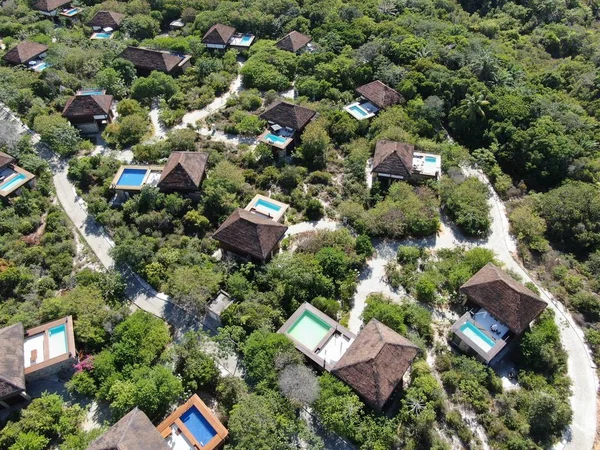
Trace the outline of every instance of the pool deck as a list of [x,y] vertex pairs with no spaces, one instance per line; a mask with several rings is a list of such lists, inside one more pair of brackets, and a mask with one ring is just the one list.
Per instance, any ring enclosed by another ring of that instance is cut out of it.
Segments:
[[[115,34],[114,32],[109,33],[103,32],[95,32],[91,35],[90,39],[95,40],[106,40],[113,39]],[[98,36],[102,34],[109,34],[109,37],[100,37]]]
[[[255,36],[251,34],[247,34],[235,33],[229,40],[228,45],[231,47],[236,47],[242,49],[246,49],[250,47],[253,43],[255,39]],[[244,37],[251,38],[245,42],[243,41]]]
[[[342,108],[351,115],[358,120],[364,120],[369,119],[375,116],[380,109],[369,102],[364,100],[362,101],[357,101],[350,104]],[[369,114],[363,116],[353,111],[352,107],[359,107],[364,110]]]
[[[213,450],[219,447],[224,441],[228,435],[228,431],[214,414],[198,396],[199,395],[195,394],[183,404],[179,407],[157,426],[157,429],[164,439],[168,439],[173,434],[173,424],[179,429],[187,441],[193,445],[191,449]],[[197,408],[200,413],[208,422],[212,426],[216,433],[215,435],[206,445],[202,446],[181,420],[181,416],[193,406]]]
[[35,178],[35,175],[16,165],[12,164],[0,171],[0,176],[5,176],[5,179],[0,182],[0,185],[9,182],[14,178],[21,174],[26,177],[8,189],[0,190],[0,197],[4,198],[8,196]]
[[268,139],[266,136],[270,134],[277,135],[276,133],[269,129],[266,129],[257,139],[258,141],[266,144],[273,147],[283,150],[287,148],[293,141],[293,137],[285,136],[278,136],[286,139],[284,143],[278,143]]
[[[157,185],[164,167],[165,166],[149,165],[124,165],[120,167],[112,181],[110,187],[112,189],[123,191],[141,191],[142,187],[146,185],[156,186]],[[119,180],[126,169],[145,170],[147,171],[145,176],[140,185],[118,185]]]
[[[304,302],[281,327],[278,332],[287,336],[294,342],[295,348],[320,367],[327,371],[331,371],[344,352],[356,338],[355,334],[310,304]],[[309,348],[289,335],[288,332],[300,317],[306,311],[310,312],[329,325],[331,328],[314,349]],[[331,349],[338,346],[339,343],[343,351],[333,353]],[[327,350],[329,352],[326,356]]]
[[[257,194],[248,204],[245,208],[246,211],[249,211],[262,216],[270,218],[277,222],[281,222],[289,206],[288,204],[281,202],[260,194]],[[258,207],[254,206],[261,200],[273,204],[280,207],[279,211],[273,214],[266,208]]]
[[[498,355],[507,344],[506,339],[510,337],[511,335],[506,327],[500,328],[501,336],[494,333],[484,324],[479,323],[474,317],[477,313],[473,314],[469,310],[451,326],[451,332],[455,335],[471,349],[482,359],[488,364]],[[465,334],[460,328],[467,322],[469,322],[477,328],[484,334],[491,339],[495,341],[495,345],[487,352]],[[505,329],[504,333],[501,332]]]
[[[38,340],[39,346],[43,349],[42,354],[38,351],[38,362],[25,367],[25,375],[28,375],[59,363],[66,361],[71,358],[76,358],[76,352],[73,329],[73,323],[72,316],[68,316],[46,323],[34,328],[29,329],[25,331],[25,343],[30,340]],[[49,330],[64,324],[66,326],[67,348],[67,352],[54,357],[50,359],[49,336]],[[32,357],[25,353],[24,357],[26,361]],[[39,350],[36,343],[34,350]]]
[[[441,167],[441,156],[437,154],[428,153],[424,153],[415,151],[413,154],[413,173],[429,177],[434,177],[439,178],[442,172]],[[435,158],[435,163],[428,163],[424,161],[427,157],[431,158]],[[420,163],[418,162],[423,161]]]

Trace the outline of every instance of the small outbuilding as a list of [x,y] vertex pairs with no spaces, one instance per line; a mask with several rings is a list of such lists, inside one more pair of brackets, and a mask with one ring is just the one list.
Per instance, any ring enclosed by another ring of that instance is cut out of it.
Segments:
[[220,246],[223,251],[232,253],[240,257],[262,263],[267,263],[279,249],[280,243],[283,238],[288,227],[269,218],[238,208],[229,216],[212,236],[215,240],[219,241]]
[[360,395],[369,406],[378,411],[383,410],[394,393],[401,386],[404,375],[419,352],[419,348],[414,344],[377,320],[373,318],[362,330],[334,367],[332,373],[349,385]]

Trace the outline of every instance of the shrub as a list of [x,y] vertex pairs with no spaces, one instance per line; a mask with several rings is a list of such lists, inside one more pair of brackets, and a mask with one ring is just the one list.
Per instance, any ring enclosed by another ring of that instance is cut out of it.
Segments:
[[421,247],[412,246],[408,246],[404,245],[405,246],[399,246],[397,252],[397,259],[400,264],[404,264],[415,265],[418,261],[422,254],[422,250]]
[[307,203],[304,213],[309,220],[318,220],[323,217],[324,211],[323,206],[319,200],[312,197]]
[[490,212],[490,207],[488,203],[489,192],[487,186],[477,178],[473,177],[469,177],[459,184],[446,177],[442,180],[440,192],[443,206],[448,215],[465,234],[471,236],[479,236],[486,235],[489,231],[491,224]]

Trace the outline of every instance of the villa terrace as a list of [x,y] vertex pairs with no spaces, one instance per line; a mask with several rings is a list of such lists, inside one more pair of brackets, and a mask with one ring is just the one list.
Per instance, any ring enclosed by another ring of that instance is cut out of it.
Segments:
[[133,193],[141,191],[142,187],[147,185],[152,186],[157,186],[161,176],[164,166],[142,165],[125,165],[120,167],[112,181],[110,188],[125,193]]
[[202,39],[202,43],[208,48],[215,49],[226,49],[228,46],[239,50],[246,50],[251,46],[255,39],[255,36],[249,33],[237,33],[235,28],[224,24],[215,24],[206,32]]
[[362,96],[359,100],[344,107],[344,110],[358,120],[363,120],[368,119],[376,115],[379,110],[392,106],[403,101],[403,97],[396,91],[378,80],[369,83],[357,88],[356,92]]
[[331,371],[357,337],[353,333],[310,304],[304,302],[281,327],[278,332],[286,335],[291,338],[298,350],[317,365],[328,371]]
[[14,158],[7,154],[0,152],[0,198],[6,198],[12,194],[17,192],[21,187],[30,182],[36,177],[34,175],[14,164]]
[[280,157],[285,155],[288,149],[293,148],[301,133],[311,120],[316,116],[316,112],[308,108],[281,101],[275,104],[270,108],[258,116],[262,119],[267,121],[269,125],[267,129],[258,137],[258,140],[272,147]]
[[158,431],[165,440],[169,448],[175,450],[211,450],[216,449],[222,445],[228,435],[228,431],[214,414],[195,393],[187,402],[178,408],[163,421],[157,428]]
[[257,194],[249,203],[246,207],[245,210],[271,219],[277,222],[282,222],[286,211],[289,207],[289,205],[259,194]]

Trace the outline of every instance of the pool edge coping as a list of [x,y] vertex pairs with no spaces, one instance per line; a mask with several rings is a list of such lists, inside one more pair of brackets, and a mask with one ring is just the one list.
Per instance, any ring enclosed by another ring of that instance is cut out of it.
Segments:
[[66,325],[67,345],[67,352],[52,358],[47,359],[37,364],[24,368],[24,374],[27,375],[75,357],[76,360],[77,355],[74,338],[73,325],[73,320],[71,315],[53,321],[45,323],[36,327],[25,330],[24,335],[24,340],[43,333],[45,334],[44,347],[44,354],[49,353],[48,344],[49,337],[48,334],[49,329],[65,324]]
[[[505,339],[499,338],[497,339],[492,336],[487,336],[495,340],[495,345],[487,353],[482,349],[460,329],[465,323],[470,322],[477,328],[487,335],[487,331],[477,326],[477,325],[472,319],[470,311],[468,311],[451,326],[451,332],[467,344],[469,348],[473,350],[489,364],[501,351],[508,343]],[[510,333],[510,329],[508,333]]]

